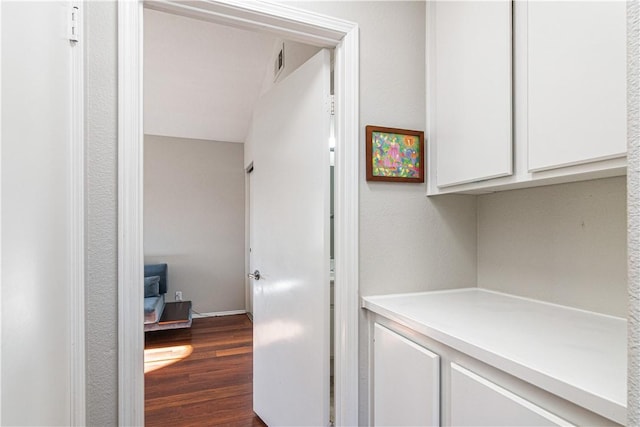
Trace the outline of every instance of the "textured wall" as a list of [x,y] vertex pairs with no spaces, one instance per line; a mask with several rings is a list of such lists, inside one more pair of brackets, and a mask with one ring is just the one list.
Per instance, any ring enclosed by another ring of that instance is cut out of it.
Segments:
[[173,300],[175,291],[181,290],[185,300],[192,300],[195,312],[204,313],[245,309],[244,270],[245,247],[244,200],[245,174],[243,166],[243,144],[146,135],[144,151],[144,245],[145,263],[165,262],[169,264],[167,300]]
[[627,129],[628,135],[628,246],[629,264],[628,291],[629,295],[628,332],[628,415],[627,426],[640,426],[640,56],[640,4],[638,0],[628,1],[628,23],[627,27],[628,47],[628,125]]
[[86,242],[86,279],[87,425],[102,426],[117,425],[118,416],[117,409],[118,370],[117,321],[118,317],[117,292],[117,61],[117,3],[110,1],[85,2],[86,118]]
[[626,318],[627,308],[626,221],[626,177],[605,179],[494,193],[478,197],[478,286],[490,289],[618,316]]

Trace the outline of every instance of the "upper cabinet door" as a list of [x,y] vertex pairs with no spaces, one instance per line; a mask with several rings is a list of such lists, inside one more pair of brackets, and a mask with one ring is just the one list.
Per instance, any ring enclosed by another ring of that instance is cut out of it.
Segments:
[[429,72],[430,144],[434,144],[436,161],[437,186],[441,187],[505,176],[512,175],[512,2],[503,0],[487,2],[457,1],[453,2],[438,1],[429,3]]
[[560,1],[556,2],[530,1],[528,5],[527,31],[528,37],[528,163],[530,172],[625,156],[626,150],[626,2],[576,2]]

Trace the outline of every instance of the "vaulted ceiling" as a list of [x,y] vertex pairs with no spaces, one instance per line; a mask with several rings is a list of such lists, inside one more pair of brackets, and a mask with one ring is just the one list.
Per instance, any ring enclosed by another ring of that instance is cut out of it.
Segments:
[[244,142],[254,106],[261,93],[267,72],[272,69],[271,59],[276,40],[273,36],[256,33],[156,11],[144,9],[144,132],[148,134],[231,142]]

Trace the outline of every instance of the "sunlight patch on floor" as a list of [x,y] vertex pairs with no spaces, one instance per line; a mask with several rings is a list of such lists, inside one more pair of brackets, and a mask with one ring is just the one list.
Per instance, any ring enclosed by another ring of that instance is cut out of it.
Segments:
[[145,374],[173,364],[186,358],[192,354],[193,350],[192,345],[182,345],[176,346],[158,348],[146,349],[144,351],[144,372]]

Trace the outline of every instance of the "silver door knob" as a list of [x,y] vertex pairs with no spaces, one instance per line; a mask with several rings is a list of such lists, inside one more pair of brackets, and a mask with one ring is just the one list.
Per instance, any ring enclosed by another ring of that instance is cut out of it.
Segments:
[[255,270],[253,274],[249,273],[248,276],[248,278],[258,280],[260,280],[261,275],[260,274],[259,270]]

